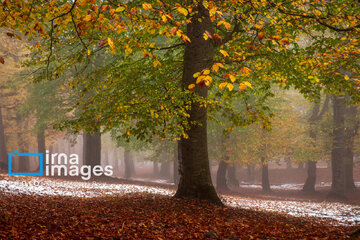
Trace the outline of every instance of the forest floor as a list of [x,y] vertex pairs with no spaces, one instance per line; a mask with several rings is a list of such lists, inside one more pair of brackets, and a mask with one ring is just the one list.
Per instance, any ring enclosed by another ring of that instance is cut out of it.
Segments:
[[128,181],[116,179],[98,179],[101,181],[79,181],[40,177],[10,177],[5,174],[0,174],[0,239],[360,239],[360,206],[355,203],[349,204],[339,202],[274,199],[258,196],[243,196],[243,193],[220,195],[226,207],[219,207],[203,202],[170,198],[174,193],[173,187],[159,183],[142,183],[138,181]]

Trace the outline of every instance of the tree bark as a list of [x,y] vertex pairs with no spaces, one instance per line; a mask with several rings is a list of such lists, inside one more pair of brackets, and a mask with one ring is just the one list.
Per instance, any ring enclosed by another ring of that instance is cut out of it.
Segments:
[[3,121],[2,109],[0,106],[0,169],[8,171],[8,160],[7,155],[6,142],[5,131]]
[[333,99],[333,118],[334,122],[333,137],[333,143],[331,155],[332,171],[332,181],[331,190],[328,197],[333,197],[341,199],[346,199],[345,192],[345,166],[343,157],[345,153],[346,146],[345,129],[344,123],[345,113],[345,101],[343,95],[335,96],[334,94]]
[[[182,197],[203,199],[216,204],[222,204],[218,196],[212,183],[209,164],[207,144],[207,107],[201,106],[199,102],[192,101],[191,108],[188,112],[189,116],[188,121],[190,123],[196,122],[186,132],[188,138],[182,137],[180,141],[181,155],[181,159],[180,163],[181,173],[180,180],[175,197]],[[205,40],[203,37],[204,32],[207,31],[213,35],[213,25],[210,19],[209,12],[200,2],[193,10],[195,14],[191,17],[191,21],[187,25],[187,35],[190,39],[191,43],[186,43],[183,66],[183,75],[181,83],[183,89],[187,89],[190,84],[195,84],[196,80],[194,79],[193,74],[211,66],[213,61],[214,47],[210,40]],[[199,96],[206,98],[208,93],[208,88],[205,86],[196,86],[193,92]]]
[[226,161],[222,160],[221,160],[219,164],[217,172],[216,185],[216,190],[220,192],[223,192],[230,191],[230,190],[227,185],[226,175],[228,164]]
[[354,184],[353,167],[353,152],[351,148],[347,148],[346,150],[345,159],[345,187],[346,191],[351,191],[355,189],[356,189],[355,182]]
[[101,136],[99,132],[92,134],[84,133],[83,138],[83,156],[84,162],[83,160],[84,165],[91,165],[89,166],[101,165]]
[[179,182],[180,177],[179,170],[179,166],[178,162],[179,156],[179,145],[180,144],[176,143],[176,146],[174,150],[174,158],[173,171],[174,173],[173,178],[175,186],[177,186]]
[[262,164],[262,188],[263,192],[265,192],[267,193],[271,191],[270,186],[269,179],[268,168],[268,164],[266,163],[264,158],[262,156],[261,160]]

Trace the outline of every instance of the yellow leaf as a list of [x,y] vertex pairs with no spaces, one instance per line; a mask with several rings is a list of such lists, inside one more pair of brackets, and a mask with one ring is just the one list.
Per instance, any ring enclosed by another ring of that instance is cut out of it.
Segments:
[[345,80],[349,80],[349,76],[347,75],[345,75],[344,78]]
[[188,87],[189,90],[193,90],[194,89],[196,85],[194,84],[190,84]]
[[113,40],[110,38],[107,39],[108,43],[108,44],[112,51],[114,51],[115,48]]
[[185,16],[189,15],[188,14],[188,11],[184,8],[183,7],[179,7],[178,6],[177,11]]
[[246,67],[242,67],[240,71],[241,71],[242,74],[247,75],[250,73],[252,73],[252,70]]
[[203,72],[204,75],[206,75],[210,74],[210,70],[209,69],[205,69]]
[[84,19],[84,21],[88,22],[91,21],[92,17],[91,15],[86,15]]
[[226,87],[227,83],[228,82],[224,82],[220,84],[219,87],[220,90]]
[[[185,42],[186,43],[187,42],[191,43],[191,42],[190,38],[185,35],[182,35],[181,37],[184,43]],[[180,31],[179,29],[178,33]]]
[[167,22],[167,16],[165,15],[160,16],[162,17],[163,22]]
[[205,33],[204,32],[203,37],[205,40],[208,40],[209,36]]
[[157,66],[161,66],[161,65],[160,61],[156,60],[153,62],[153,67],[156,68]]
[[201,73],[199,72],[197,72],[193,74],[194,79],[195,78],[198,78],[199,77]]
[[220,50],[220,53],[225,57],[229,57],[229,54],[224,50]]
[[230,90],[228,91],[232,91],[234,87],[233,84],[229,83],[227,83],[226,87]]
[[229,79],[230,77],[231,82],[235,82],[236,80],[235,76],[234,76],[231,74],[229,74]]
[[217,8],[216,7],[212,7],[209,11],[210,16],[214,16],[216,14]]
[[246,85],[244,83],[240,83],[239,85],[239,89],[242,91],[244,91],[246,89]]
[[248,87],[251,88],[252,88],[252,86],[250,82],[246,81],[244,81],[243,84]]
[[216,72],[218,72],[219,68],[220,67],[216,64],[215,63],[212,67],[212,70]]
[[89,56],[91,53],[90,49],[87,50],[87,55]]
[[152,5],[148,3],[147,4],[146,2],[142,4],[143,9],[148,10],[152,9]]
[[117,8],[116,8],[115,12],[121,12],[125,10],[125,7],[121,6]]
[[204,80],[205,76],[202,75],[198,77],[196,81],[196,84],[198,84],[202,82]]

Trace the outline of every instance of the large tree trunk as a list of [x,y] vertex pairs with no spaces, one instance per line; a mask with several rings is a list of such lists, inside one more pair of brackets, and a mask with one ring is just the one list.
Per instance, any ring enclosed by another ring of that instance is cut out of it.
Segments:
[[328,197],[333,197],[342,199],[346,199],[345,194],[345,170],[344,157],[346,150],[345,125],[344,127],[345,109],[345,101],[343,95],[335,96],[334,94],[333,99],[333,118],[334,122],[333,137],[333,143],[331,155],[332,171],[332,181],[331,190]]
[[0,106],[0,169],[4,170],[8,170],[8,160],[7,155],[6,142],[5,131],[3,121],[2,109]]
[[91,134],[85,133],[84,132],[83,139],[83,156],[84,162],[83,160],[84,165],[91,165],[89,166],[101,165],[101,137],[100,133]]
[[346,149],[345,160],[345,187],[346,191],[351,191],[355,189],[356,188],[355,186],[353,172],[353,153],[352,149],[348,148]]
[[266,193],[271,191],[270,186],[269,179],[268,168],[268,164],[262,156],[261,160],[262,164],[262,188],[263,192],[267,192]]
[[[196,122],[197,124],[193,125],[186,131],[188,138],[182,137],[180,141],[181,155],[181,160],[179,164],[181,165],[181,177],[175,197],[185,197],[203,199],[207,200],[212,203],[221,204],[221,202],[212,183],[209,164],[207,144],[207,109],[198,102],[192,102],[191,109],[187,111],[189,115],[188,122],[191,123]],[[195,14],[191,17],[191,21],[187,25],[187,36],[191,39],[191,43],[186,43],[183,67],[183,76],[181,82],[183,89],[187,89],[190,84],[195,84],[196,80],[193,76],[194,73],[201,72],[203,69],[211,67],[213,61],[214,47],[210,40],[205,40],[203,37],[204,32],[207,31],[211,34],[213,33],[213,25],[210,19],[208,10],[200,3],[192,10]],[[198,95],[202,97],[207,97],[208,89],[206,86],[196,86],[193,91]]]
[[303,187],[303,191],[307,193],[313,193],[315,192],[316,174],[316,166],[317,162],[315,161],[308,161],[307,164],[307,178]]
[[216,181],[216,190],[220,192],[225,192],[230,190],[227,185],[226,176],[226,175],[228,164],[226,161],[222,160],[221,160],[218,167]]

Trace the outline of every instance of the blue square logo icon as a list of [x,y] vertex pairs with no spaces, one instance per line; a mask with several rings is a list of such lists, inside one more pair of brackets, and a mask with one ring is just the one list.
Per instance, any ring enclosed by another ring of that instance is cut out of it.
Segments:
[[[43,153],[19,153],[15,150],[13,153],[9,153],[8,156],[8,175],[11,176],[43,176]],[[34,172],[12,172],[12,168],[11,170],[12,164],[12,158],[17,156],[20,157],[29,157],[33,156],[35,157],[39,157],[39,166],[40,171],[38,172],[32,173]]]

